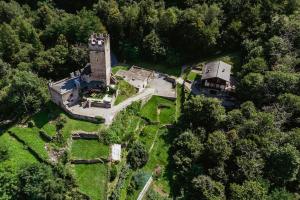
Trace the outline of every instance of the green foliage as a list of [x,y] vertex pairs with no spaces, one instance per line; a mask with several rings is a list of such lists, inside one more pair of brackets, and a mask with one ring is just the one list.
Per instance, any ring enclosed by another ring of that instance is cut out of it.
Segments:
[[111,167],[110,174],[110,180],[111,182],[114,181],[117,176],[118,172],[118,170],[116,165],[112,165]]
[[66,193],[66,188],[62,179],[54,177],[53,173],[50,167],[45,165],[39,164],[34,165],[28,166],[23,169],[18,176],[20,184],[20,195],[21,193],[23,198],[38,199],[62,199],[64,196],[65,191]]
[[118,93],[118,95],[117,96],[114,104],[116,105],[120,103],[130,97],[137,93],[136,88],[135,88],[127,82],[123,80],[122,80],[120,81],[119,82],[117,87]]
[[187,122],[185,123],[189,123],[195,128],[200,127],[204,127],[210,130],[213,130],[217,128],[220,123],[224,120],[225,114],[225,110],[223,106],[221,106],[221,102],[218,99],[214,98],[208,98],[202,95],[200,96],[192,97],[192,98],[184,103],[184,110],[183,112],[184,114],[182,118]]
[[127,161],[130,165],[131,168],[134,169],[140,168],[144,166],[147,162],[149,157],[148,153],[145,148],[141,143],[134,143],[130,148],[127,157]]
[[[8,95],[0,105],[4,112],[11,110],[11,114],[15,114],[16,116],[20,116],[24,114],[31,114],[37,111],[48,99],[48,93],[45,81],[41,79],[34,74],[29,72],[21,71],[17,71],[12,78],[10,87],[8,93]],[[3,103],[6,103],[5,107],[3,107]]]
[[208,200],[219,199],[217,200],[225,199],[224,187],[221,183],[214,181],[209,177],[207,176],[201,175],[196,177],[191,181],[191,183],[190,194],[188,195],[190,199],[195,199],[195,200],[200,198],[201,199]]
[[9,24],[8,24],[5,23],[0,26],[0,48],[1,56],[4,61],[12,61],[14,57],[14,56],[20,49],[20,42],[17,34],[12,28]]
[[295,180],[297,175],[299,171],[299,162],[300,164],[299,152],[296,148],[290,145],[286,145],[286,146],[278,148],[268,157],[266,165],[266,172],[269,178],[276,183],[280,185],[285,184],[286,182]]
[[231,154],[232,150],[228,141],[225,134],[219,130],[208,135],[208,138],[206,144],[206,148],[207,154],[212,162],[222,162],[228,159]]
[[1,167],[0,170],[0,199],[11,200],[15,199],[18,197],[19,189],[18,180],[16,172],[11,169],[9,168],[11,167]]
[[1,146],[0,147],[0,162],[2,162],[8,159],[9,157],[9,151],[7,146],[5,145]]
[[247,181],[240,185],[234,183],[230,185],[231,195],[231,199],[236,200],[266,200],[268,199],[267,192],[267,188],[264,187],[264,185],[256,181]]

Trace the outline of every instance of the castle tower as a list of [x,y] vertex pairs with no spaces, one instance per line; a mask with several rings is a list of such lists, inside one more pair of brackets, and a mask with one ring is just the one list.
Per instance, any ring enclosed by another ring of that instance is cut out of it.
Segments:
[[91,80],[98,81],[103,81],[104,84],[109,85],[110,83],[111,71],[111,67],[110,46],[110,39],[108,34],[96,34],[94,33],[90,36],[89,41],[89,55],[91,67]]

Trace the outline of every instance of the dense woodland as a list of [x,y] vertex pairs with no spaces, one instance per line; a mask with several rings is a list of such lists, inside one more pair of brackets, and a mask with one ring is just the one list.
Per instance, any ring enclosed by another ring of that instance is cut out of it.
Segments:
[[[73,0],[39,0],[1,0],[0,5],[0,121],[10,120],[17,121],[40,110],[49,99],[47,88],[47,81],[60,79],[76,69],[82,68],[88,62],[87,39],[92,32],[108,32],[111,37],[112,50],[119,60],[125,62],[146,61],[153,64],[162,64],[170,68],[179,68],[183,65],[223,52],[241,52],[241,66],[234,66],[234,74],[238,80],[236,95],[240,103],[239,109],[225,110],[219,100],[200,96],[194,97],[190,95],[183,96],[182,114],[178,121],[169,131],[174,136],[170,153],[170,167],[173,173],[170,179],[172,187],[171,197],[182,199],[231,199],[235,200],[292,199],[300,198],[300,4],[300,0],[262,0],[258,1],[246,0],[162,0],[158,1],[150,0]],[[82,199],[83,197],[71,190],[72,184],[67,177],[69,175],[61,169],[53,169],[43,166],[29,166],[20,172],[12,172],[7,169],[0,169],[0,199]],[[0,165],[5,156],[5,148],[0,148]]]

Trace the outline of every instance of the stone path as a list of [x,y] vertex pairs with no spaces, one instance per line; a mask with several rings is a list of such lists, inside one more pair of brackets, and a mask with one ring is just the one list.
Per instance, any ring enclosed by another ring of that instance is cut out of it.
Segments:
[[130,105],[134,102],[137,101],[141,100],[153,95],[156,91],[152,88],[146,88],[145,90],[132,97],[129,98],[117,105],[112,107],[113,108],[100,108],[96,107],[84,108],[79,105],[75,105],[69,108],[70,111],[75,114],[82,115],[90,117],[94,117],[99,116],[103,117],[105,120],[105,124],[109,126],[112,122],[116,114]]

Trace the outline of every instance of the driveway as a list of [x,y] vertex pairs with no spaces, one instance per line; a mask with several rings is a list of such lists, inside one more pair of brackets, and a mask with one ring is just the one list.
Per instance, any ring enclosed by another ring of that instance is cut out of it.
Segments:
[[148,85],[149,87],[154,89],[155,91],[155,95],[171,98],[176,98],[176,93],[175,88],[174,88],[172,83],[166,80],[165,81],[165,76],[161,75],[157,73],[156,72],[154,79],[150,80],[149,84]]

